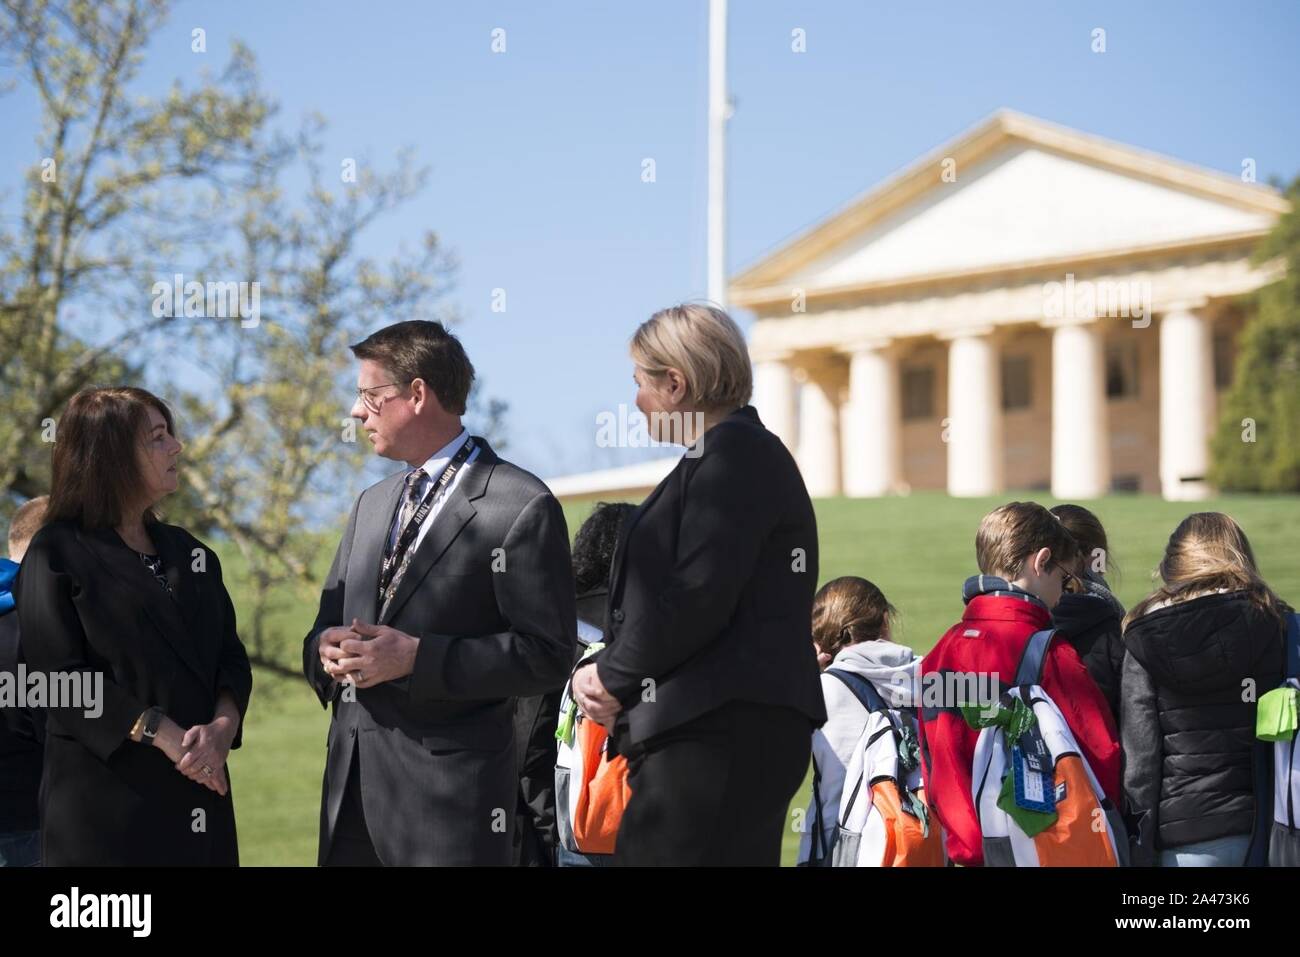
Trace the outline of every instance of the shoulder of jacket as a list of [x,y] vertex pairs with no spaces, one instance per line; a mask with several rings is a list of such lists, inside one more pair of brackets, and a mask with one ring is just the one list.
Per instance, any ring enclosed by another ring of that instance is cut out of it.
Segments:
[[503,489],[519,497],[525,504],[540,495],[552,495],[551,489],[543,480],[527,470],[498,456],[491,464],[493,471],[485,494],[492,495],[495,487],[498,492]]
[[78,541],[80,534],[79,526],[75,521],[67,519],[50,522],[40,527],[33,536],[28,545],[27,554],[44,550],[60,550],[69,543]]
[[702,438],[698,447],[698,454],[693,454],[688,449],[677,467],[690,475],[707,461],[715,464],[724,462],[745,467],[769,468],[776,465],[785,449],[779,438],[765,429],[760,425],[742,420],[727,420],[711,428]]

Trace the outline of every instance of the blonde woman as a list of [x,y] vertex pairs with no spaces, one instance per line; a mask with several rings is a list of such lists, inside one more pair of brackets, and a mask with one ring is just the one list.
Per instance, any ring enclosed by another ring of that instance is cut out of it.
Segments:
[[1161,866],[1239,866],[1245,863],[1255,819],[1255,785],[1252,770],[1256,698],[1280,683],[1283,666],[1283,627],[1288,608],[1261,578],[1246,534],[1230,516],[1209,511],[1188,516],[1172,533],[1158,571],[1163,584],[1131,610],[1125,622],[1122,718],[1125,793],[1133,819],[1134,863],[1157,863]]
[[688,304],[661,311],[639,327],[631,343],[638,408],[649,418],[651,437],[689,446],[682,460],[629,519],[613,564],[605,632],[609,646],[574,675],[574,693],[585,714],[612,725],[614,745],[628,757],[630,798],[616,839],[615,864],[778,864],[787,808],[809,767],[811,731],[826,719],[810,625],[817,574],[817,532],[811,501],[791,454],[748,404],[753,380],[743,335],[723,310]]

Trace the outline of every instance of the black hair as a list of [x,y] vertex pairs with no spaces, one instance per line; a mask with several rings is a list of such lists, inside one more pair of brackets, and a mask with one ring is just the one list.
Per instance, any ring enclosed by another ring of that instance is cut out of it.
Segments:
[[614,555],[621,531],[628,517],[636,508],[628,503],[608,503],[602,502],[597,504],[593,512],[582,524],[576,533],[572,553],[572,560],[576,591],[580,595],[608,581]]

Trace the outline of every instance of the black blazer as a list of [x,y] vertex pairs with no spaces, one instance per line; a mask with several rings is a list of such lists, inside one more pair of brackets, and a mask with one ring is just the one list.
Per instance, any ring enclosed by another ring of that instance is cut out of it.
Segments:
[[510,864],[519,782],[515,737],[515,698],[555,691],[568,676],[576,644],[575,598],[567,531],[561,506],[538,478],[498,457],[481,437],[479,455],[466,465],[415,552],[385,615],[378,622],[421,639],[411,676],[345,694],[319,663],[319,634],[328,627],[350,624],[353,618],[376,624],[378,579],[383,550],[403,487],[404,473],[398,473],[363,491],[352,511],[323,590],[316,619],[303,644],[304,673],[323,705],[333,707],[322,792],[319,862],[328,860],[354,754],[359,754],[362,798],[368,830],[381,863],[398,866]]
[[[0,708],[0,834],[38,830],[39,818],[37,798],[41,774],[45,717],[41,708]],[[23,662],[19,646],[18,616],[15,609],[0,616],[0,673],[18,674],[18,667]]]
[[[183,728],[212,721],[220,691],[230,690],[243,717],[251,691],[251,666],[236,632],[235,614],[216,554],[182,528],[161,524],[148,526],[177,598],[172,598],[112,529],[86,531],[66,520],[45,525],[33,538],[19,574],[16,594],[23,652],[29,669],[47,672],[91,671],[102,675],[101,714],[89,717],[79,708],[49,709],[41,792],[42,860],[45,865],[236,865],[238,860],[232,791],[225,797],[181,775],[159,749],[127,738],[140,713],[156,704]],[[196,810],[203,811],[204,829],[197,829]]]
[[805,714],[816,727],[827,720],[811,633],[811,610],[818,579],[818,538],[812,504],[794,460],[778,437],[766,430],[753,407],[744,406],[710,429],[629,519],[612,571],[610,608],[605,625],[607,647],[595,657],[601,682],[624,706],[625,719],[616,724],[616,737],[636,744],[733,700],[789,707]]

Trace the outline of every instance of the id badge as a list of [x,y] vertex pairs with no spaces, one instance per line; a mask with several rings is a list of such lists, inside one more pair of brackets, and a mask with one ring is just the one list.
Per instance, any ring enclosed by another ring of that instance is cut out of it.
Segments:
[[1014,777],[1014,792],[1016,805],[1024,809],[1044,813],[1053,813],[1056,805],[1056,796],[1054,784],[1054,769],[1049,751],[1040,735],[1030,731],[1022,735],[1018,743],[1011,748],[1011,760]]

